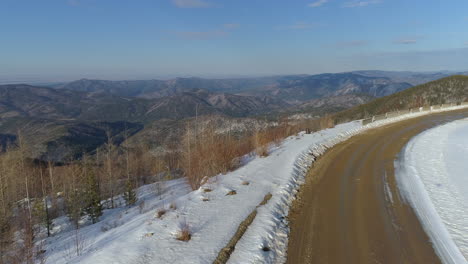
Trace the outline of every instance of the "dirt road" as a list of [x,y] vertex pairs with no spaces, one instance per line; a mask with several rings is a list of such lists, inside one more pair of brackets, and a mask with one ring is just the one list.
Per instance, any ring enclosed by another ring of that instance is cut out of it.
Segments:
[[288,263],[392,263],[441,263],[411,207],[402,201],[398,192],[394,175],[394,160],[404,145],[414,136],[426,129],[457,119],[468,117],[468,110],[463,110],[426,116],[393,124],[366,132],[334,147],[317,161],[307,177],[306,183],[302,186],[297,200],[293,205],[290,215],[291,232],[288,250]]

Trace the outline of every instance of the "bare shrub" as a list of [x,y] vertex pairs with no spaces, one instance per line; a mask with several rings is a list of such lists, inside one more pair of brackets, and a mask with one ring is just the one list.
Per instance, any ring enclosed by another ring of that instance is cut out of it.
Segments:
[[320,129],[334,128],[334,120],[330,117],[332,116],[327,115],[321,118],[320,119]]
[[45,247],[45,240],[43,240],[38,243],[37,244],[35,250],[35,255],[38,262],[38,263],[43,264],[45,264],[47,259]]
[[71,248],[73,248],[73,250],[76,255],[77,256],[81,256],[83,253],[85,246],[85,242],[84,237],[80,234],[79,229],[75,229],[73,237],[73,244]]
[[229,191],[226,195],[227,196],[235,195],[238,193],[234,190]]
[[264,145],[259,147],[256,150],[257,155],[261,157],[267,157],[269,155],[268,151],[268,147]]
[[172,210],[176,210],[177,208],[176,202],[175,204],[174,202],[172,203],[171,204],[169,208]]
[[167,211],[165,210],[167,209],[162,208],[160,209],[156,212],[156,217],[160,219],[165,215]]
[[180,223],[179,229],[176,235],[176,239],[182,241],[186,242],[190,240],[192,235],[191,232],[190,226],[187,224],[188,223],[184,221]]
[[143,200],[139,203],[138,207],[139,209],[139,213],[142,214],[144,212],[145,208],[145,201]]

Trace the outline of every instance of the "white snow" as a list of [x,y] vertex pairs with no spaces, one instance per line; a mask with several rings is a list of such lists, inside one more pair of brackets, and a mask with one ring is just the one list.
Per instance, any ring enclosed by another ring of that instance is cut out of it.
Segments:
[[[314,158],[322,154],[329,148],[365,130],[401,120],[428,114],[430,111],[414,113],[375,122],[365,126],[361,126],[361,121],[354,121],[312,134],[301,133],[286,139],[278,146],[272,147],[268,158],[245,157],[246,164],[235,171],[211,178],[209,182],[196,191],[191,191],[184,179],[176,180],[144,186],[138,189],[139,202],[145,201],[145,205],[141,212],[139,206],[128,208],[123,207],[106,211],[97,224],[83,226],[77,235],[64,217],[57,219],[54,235],[45,241],[47,263],[212,263],[222,248],[227,245],[241,223],[256,207],[263,199],[266,194],[271,193],[272,197],[267,204],[258,208],[257,216],[237,245],[230,259],[230,263],[278,263],[285,262],[289,230],[286,218],[290,205]],[[187,242],[175,240],[178,230],[186,222],[190,227],[193,237]],[[161,219],[156,217],[156,213],[162,207],[168,211]],[[79,241],[81,255],[76,255],[76,241]],[[236,190],[236,195],[225,195],[232,190]],[[460,107],[452,107],[436,112],[456,109]],[[175,209],[170,208],[170,204],[177,204]],[[263,247],[268,247],[271,251],[263,251]],[[245,180],[250,185],[242,185]],[[212,192],[204,192],[208,187]]]
[[396,163],[396,176],[403,196],[414,208],[435,246],[437,252],[445,263],[467,263],[468,255],[468,132],[468,119],[456,121],[428,130],[412,139],[402,152],[400,159]]

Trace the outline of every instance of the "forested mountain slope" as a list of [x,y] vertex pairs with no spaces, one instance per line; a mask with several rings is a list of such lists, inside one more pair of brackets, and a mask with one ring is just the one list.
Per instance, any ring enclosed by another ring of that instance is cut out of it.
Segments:
[[413,87],[403,91],[384,97],[376,99],[368,103],[357,106],[336,114],[337,121],[341,121],[365,118],[374,115],[382,114],[393,111],[432,105],[451,103],[458,103],[468,101],[468,76],[460,75],[456,75],[444,78]]

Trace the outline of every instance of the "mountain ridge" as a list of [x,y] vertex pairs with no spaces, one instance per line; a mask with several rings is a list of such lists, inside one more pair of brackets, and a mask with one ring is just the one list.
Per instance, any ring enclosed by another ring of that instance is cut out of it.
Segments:
[[55,88],[96,93],[108,93],[121,96],[127,96],[143,98],[157,98],[175,95],[182,92],[203,89],[212,92],[221,92],[240,95],[269,96],[295,105],[305,101],[322,97],[355,93],[367,93],[373,96],[382,96],[411,87],[412,85],[406,82],[397,82],[385,76],[368,76],[351,72],[345,73],[329,73],[313,75],[289,75],[268,77],[229,79],[207,79],[195,77],[185,78],[178,78],[167,80],[146,80],[116,81],[83,79],[60,85]]

